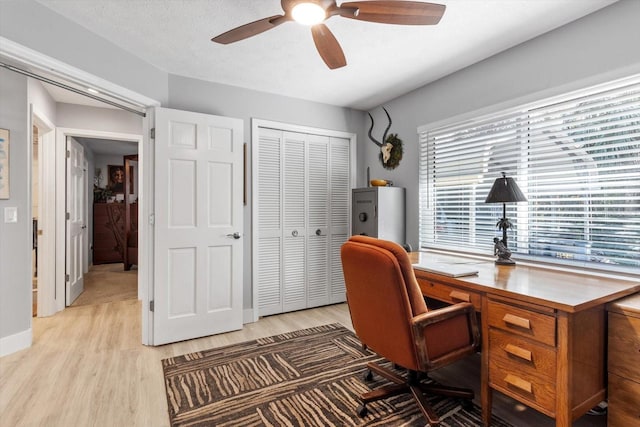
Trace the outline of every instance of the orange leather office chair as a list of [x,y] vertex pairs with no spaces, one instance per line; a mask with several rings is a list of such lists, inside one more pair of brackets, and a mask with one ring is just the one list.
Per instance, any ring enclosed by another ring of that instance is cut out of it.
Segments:
[[408,370],[405,378],[373,362],[368,364],[369,371],[366,378],[370,380],[372,371],[394,383],[360,395],[362,405],[356,410],[361,417],[367,414],[367,403],[408,392],[412,394],[430,425],[439,425],[439,418],[427,402],[424,393],[431,393],[468,399],[473,399],[473,390],[420,383],[421,375],[458,360],[477,351],[480,340],[475,311],[471,303],[461,303],[431,311],[427,307],[414,274],[409,257],[405,250],[396,243],[363,236],[353,236],[340,248],[349,309],[355,332],[363,345],[396,365]]

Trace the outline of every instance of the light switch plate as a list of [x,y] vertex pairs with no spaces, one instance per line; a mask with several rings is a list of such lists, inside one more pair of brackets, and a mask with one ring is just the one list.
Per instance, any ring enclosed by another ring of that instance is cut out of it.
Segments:
[[4,210],[4,222],[7,223],[17,223],[18,221],[18,212],[17,207],[5,207]]

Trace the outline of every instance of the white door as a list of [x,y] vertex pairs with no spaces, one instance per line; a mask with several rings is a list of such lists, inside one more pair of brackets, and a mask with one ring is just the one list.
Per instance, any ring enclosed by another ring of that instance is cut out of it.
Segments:
[[154,285],[153,344],[157,345],[225,332],[242,328],[243,244],[243,124],[242,120],[161,108],[155,109],[154,177],[154,255],[153,278]]
[[85,214],[87,196],[85,191],[86,173],[84,168],[85,162],[83,146],[68,136],[67,141],[66,184],[66,303],[68,307],[83,292],[83,263],[85,255],[84,234],[86,233]]

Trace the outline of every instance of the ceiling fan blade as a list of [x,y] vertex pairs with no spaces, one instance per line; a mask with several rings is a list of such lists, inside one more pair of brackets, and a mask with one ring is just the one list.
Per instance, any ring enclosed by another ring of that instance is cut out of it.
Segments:
[[330,69],[334,69],[346,66],[346,60],[343,51],[335,37],[325,24],[318,24],[311,27],[313,39],[317,49],[320,55],[326,64]]
[[446,6],[439,4],[414,1],[357,1],[353,2],[345,2],[340,5],[340,8],[358,8],[358,14],[344,14],[340,15],[348,18],[372,22],[405,25],[433,25],[438,23],[444,13]]
[[222,44],[227,44],[239,41],[261,33],[273,28],[285,22],[289,19],[282,15],[275,15],[270,17],[258,20],[238,27],[221,34],[211,39],[211,41]]

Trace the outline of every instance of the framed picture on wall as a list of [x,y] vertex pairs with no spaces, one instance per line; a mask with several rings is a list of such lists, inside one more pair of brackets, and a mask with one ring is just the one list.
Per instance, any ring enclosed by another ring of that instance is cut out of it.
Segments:
[[10,192],[9,191],[9,180],[10,176],[9,161],[9,130],[5,129],[0,129],[0,199],[9,199]]
[[[108,188],[115,194],[124,194],[124,181],[125,177],[123,165],[108,165]],[[134,170],[132,166],[130,166],[129,173],[129,182],[130,194],[134,194]]]

